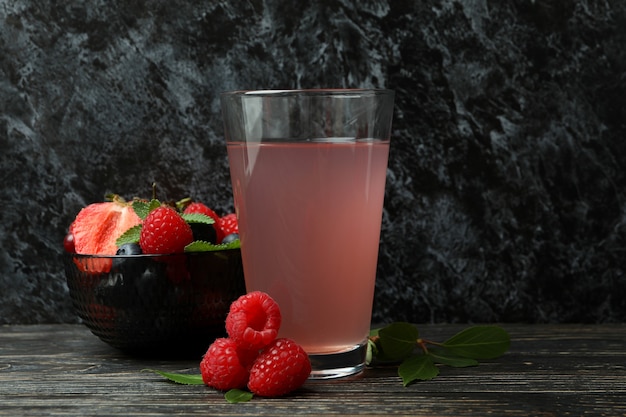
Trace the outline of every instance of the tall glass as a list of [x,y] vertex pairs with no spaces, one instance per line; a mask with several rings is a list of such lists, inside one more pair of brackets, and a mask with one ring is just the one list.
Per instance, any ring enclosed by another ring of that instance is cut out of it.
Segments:
[[279,303],[283,317],[279,336],[292,338],[306,349],[312,361],[312,379],[329,379],[357,374],[363,369],[372,309],[393,109],[394,91],[380,89],[300,90],[238,91],[221,94],[221,100],[235,207],[238,218],[245,280],[248,291],[265,291]]

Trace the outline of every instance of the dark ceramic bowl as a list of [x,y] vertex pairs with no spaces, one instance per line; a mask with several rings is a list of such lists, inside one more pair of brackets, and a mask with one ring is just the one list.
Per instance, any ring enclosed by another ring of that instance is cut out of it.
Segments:
[[240,249],[230,249],[221,251],[189,253],[178,255],[150,255],[102,256],[64,253],[65,273],[72,301],[78,315],[91,332],[110,345],[133,355],[142,357],[165,356],[175,357],[188,356],[200,357],[215,338],[224,336],[224,322],[231,303],[245,292],[245,288]]

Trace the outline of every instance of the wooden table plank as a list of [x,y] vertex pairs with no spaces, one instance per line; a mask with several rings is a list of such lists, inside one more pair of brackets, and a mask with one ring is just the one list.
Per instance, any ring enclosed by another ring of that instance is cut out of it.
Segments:
[[[481,363],[480,367],[459,369],[444,367],[436,379],[403,387],[393,367],[369,369],[358,379],[328,383],[307,383],[301,390],[287,397],[275,399],[256,398],[247,403],[228,404],[220,393],[204,386],[185,386],[166,382],[156,374],[141,372],[146,368],[178,372],[198,373],[198,359],[175,361],[131,358],[107,346],[81,325],[0,326],[0,416],[83,416],[88,415],[137,416],[187,415],[375,415],[482,416],[489,415],[526,416],[588,415],[607,416],[626,416],[626,325],[502,325],[512,336],[511,351],[501,358]],[[468,326],[420,325],[421,336],[440,341]]]

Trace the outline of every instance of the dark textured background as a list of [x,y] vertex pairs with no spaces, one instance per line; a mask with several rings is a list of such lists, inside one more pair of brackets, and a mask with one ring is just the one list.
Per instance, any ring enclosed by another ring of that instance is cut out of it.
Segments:
[[102,199],[106,192],[148,196],[153,180],[159,184],[162,197],[196,196],[223,212],[233,210],[218,95],[230,89],[343,87],[387,87],[397,91],[374,315],[374,321],[407,320],[418,322],[599,322],[626,321],[626,1],[496,0],[379,0],[115,1],[0,1],[0,323],[75,321],[59,260],[62,239],[71,220],[82,206]]

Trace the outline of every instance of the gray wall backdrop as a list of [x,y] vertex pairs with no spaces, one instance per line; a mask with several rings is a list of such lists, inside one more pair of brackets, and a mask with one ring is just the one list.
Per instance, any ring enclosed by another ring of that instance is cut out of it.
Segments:
[[223,212],[233,210],[218,94],[233,89],[342,87],[387,87],[397,93],[373,321],[408,320],[415,322],[626,322],[626,2],[614,0],[366,0],[78,1],[0,0],[0,323],[76,322],[59,260],[67,227],[81,206],[101,200],[106,192],[146,196],[156,180],[164,197],[196,196]]

